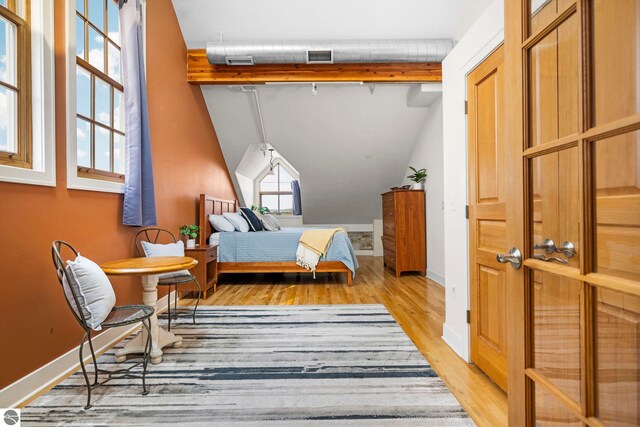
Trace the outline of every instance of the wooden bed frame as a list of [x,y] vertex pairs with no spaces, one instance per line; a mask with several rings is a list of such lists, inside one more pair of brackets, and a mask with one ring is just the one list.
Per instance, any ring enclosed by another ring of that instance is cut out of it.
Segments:
[[[199,224],[201,228],[199,238],[199,245],[208,245],[208,238],[214,231],[208,219],[209,215],[214,214],[220,215],[227,212],[235,212],[239,209],[237,200],[227,200],[217,198],[200,193],[198,211]],[[278,262],[218,262],[217,267],[217,273],[310,273],[309,271],[299,266],[293,261]],[[321,273],[346,273],[348,286],[352,286],[352,273],[342,261],[320,261],[316,268],[316,272]]]

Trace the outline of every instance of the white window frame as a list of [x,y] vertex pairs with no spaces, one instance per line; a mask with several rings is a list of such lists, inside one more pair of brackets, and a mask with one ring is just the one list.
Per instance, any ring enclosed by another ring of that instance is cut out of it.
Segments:
[[77,84],[76,79],[76,4],[76,0],[66,0],[66,37],[67,41],[66,60],[66,96],[67,113],[66,133],[67,133],[66,144],[67,189],[71,189],[115,193],[124,194],[125,183],[123,183],[82,177],[78,176],[77,153],[77,116],[76,93]]
[[[267,166],[257,177],[254,181],[254,206],[260,206],[261,200],[260,187],[260,183],[268,174],[270,167],[271,166]],[[291,167],[290,168],[284,160],[283,162],[281,157],[273,160],[273,167],[279,166],[286,170],[294,180],[300,181],[299,174],[294,171]],[[272,214],[279,215],[293,215],[292,213],[288,213],[272,212]]]
[[31,14],[30,18],[31,32],[31,56],[32,90],[31,94],[32,116],[32,168],[28,169],[5,165],[0,165],[0,181],[55,187],[56,183],[55,140],[55,60],[53,47],[54,43],[54,0],[39,0],[31,2]]

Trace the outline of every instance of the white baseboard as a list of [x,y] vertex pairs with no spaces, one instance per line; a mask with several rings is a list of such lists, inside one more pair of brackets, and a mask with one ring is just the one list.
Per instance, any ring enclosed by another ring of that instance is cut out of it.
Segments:
[[[14,408],[19,407],[40,393],[50,388],[80,368],[78,357],[79,345],[59,357],[6,387],[0,390],[0,408]],[[94,349],[97,354],[102,354],[140,327],[140,324],[109,329],[93,338]],[[168,297],[174,298],[172,293],[158,300],[158,313],[165,311],[167,307]],[[85,364],[90,358],[89,346],[85,346]],[[79,328],[78,338],[81,337]]]
[[470,360],[468,348],[466,344],[468,344],[468,339],[463,341],[462,337],[455,331],[445,322],[443,325],[443,333],[442,338],[445,343],[454,350],[454,352],[460,356],[464,360],[468,363],[470,363]]
[[373,256],[373,250],[354,250],[355,255],[358,256]]
[[427,269],[427,276],[428,278],[442,286],[445,286],[445,277],[431,270]]

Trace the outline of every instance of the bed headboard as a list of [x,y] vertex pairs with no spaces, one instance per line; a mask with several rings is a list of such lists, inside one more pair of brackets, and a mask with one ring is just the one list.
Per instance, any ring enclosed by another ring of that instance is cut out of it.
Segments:
[[214,214],[221,215],[226,212],[236,212],[238,209],[238,205],[237,200],[229,200],[217,198],[200,193],[198,211],[198,218],[201,229],[199,236],[199,245],[207,245],[209,237],[214,231],[208,219],[209,215]]

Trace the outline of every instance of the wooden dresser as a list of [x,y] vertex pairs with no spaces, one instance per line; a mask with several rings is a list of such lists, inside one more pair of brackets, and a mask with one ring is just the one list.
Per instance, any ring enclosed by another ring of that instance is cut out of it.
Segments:
[[394,270],[397,278],[402,272],[411,271],[416,271],[426,276],[426,240],[425,209],[425,190],[394,190],[382,194],[383,228],[383,234],[382,239],[384,255],[384,265]]

